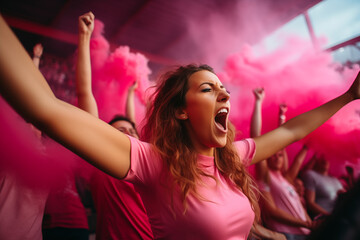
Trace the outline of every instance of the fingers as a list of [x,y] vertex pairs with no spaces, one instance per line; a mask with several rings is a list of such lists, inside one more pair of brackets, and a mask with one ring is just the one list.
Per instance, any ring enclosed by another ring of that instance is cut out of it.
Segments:
[[132,87],[135,89],[138,87],[138,81],[137,80],[133,83]]
[[93,13],[91,11],[80,16],[79,17],[78,25],[79,29],[79,33],[82,34],[91,35],[92,32],[94,28],[94,21],[95,17]]
[[89,13],[84,14],[79,17],[79,20],[83,21],[86,25],[90,25],[94,20],[95,17],[93,13],[91,12],[87,12]]
[[33,48],[33,54],[36,56],[41,56],[43,52],[43,47],[41,43],[36,44]]
[[263,87],[260,87],[256,88],[252,91],[255,93],[262,94],[264,90],[264,88]]
[[287,105],[285,104],[287,103],[282,103],[279,105],[280,111],[281,113],[285,113],[288,109]]
[[265,92],[263,87],[261,87],[253,89],[253,92],[256,98],[256,99],[261,100],[264,98]]

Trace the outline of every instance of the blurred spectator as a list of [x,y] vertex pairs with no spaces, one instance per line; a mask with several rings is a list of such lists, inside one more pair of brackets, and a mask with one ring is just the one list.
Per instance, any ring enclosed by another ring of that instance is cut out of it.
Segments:
[[[297,155],[292,165],[288,167],[286,150],[284,149],[271,157],[266,161],[262,161],[256,164],[255,169],[260,191],[261,191],[262,213],[265,226],[274,231],[282,233],[289,239],[306,239],[306,235],[311,231],[313,224],[302,204],[299,196],[295,190],[293,185],[302,163],[307,153],[307,148],[305,145]],[[255,137],[260,136],[261,128],[261,108],[264,95],[263,89],[254,89],[255,101],[254,111],[251,122],[251,137]],[[279,124],[283,124],[286,119],[285,114],[286,110],[285,105],[280,105],[279,120]]]
[[328,174],[329,168],[329,162],[322,156],[316,156],[314,165],[313,169],[305,171],[302,177],[304,182],[305,190],[305,197],[308,208],[310,215],[314,218],[319,215],[329,215],[333,209],[338,193],[344,192],[343,187],[338,179]]

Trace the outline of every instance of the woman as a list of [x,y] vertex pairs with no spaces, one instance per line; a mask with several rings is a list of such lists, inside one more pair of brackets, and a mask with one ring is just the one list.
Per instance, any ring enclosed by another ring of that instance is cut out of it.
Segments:
[[250,177],[245,170],[245,165],[251,161],[252,164],[269,157],[289,144],[302,138],[322,124],[342,107],[353,100],[360,98],[359,75],[348,91],[335,99],[315,109],[290,120],[275,130],[253,139],[248,139],[232,144],[233,132],[228,121],[228,114],[230,110],[229,95],[215,74],[206,66],[196,66],[182,67],[165,78],[158,88],[144,131],[146,143],[127,136],[104,122],[79,109],[56,98],[40,73],[35,67],[21,45],[2,18],[0,22],[0,30],[2,38],[0,42],[0,84],[1,93],[12,106],[25,118],[52,137],[100,169],[117,178],[123,178],[133,183],[140,193],[147,209],[155,238],[246,239],[254,219],[253,209],[257,209],[256,198]]
[[[256,176],[262,196],[262,214],[264,222],[268,228],[274,231],[283,233],[287,239],[305,239],[313,224],[305,209],[302,204],[300,196],[296,193],[293,185],[300,169],[302,163],[306,156],[307,148],[305,145],[296,156],[291,166],[289,168],[287,154],[285,149],[276,153],[265,161],[260,161],[255,167]],[[262,120],[261,108],[265,93],[263,88],[257,88],[253,91],[255,98],[255,102],[251,125],[251,137],[255,137],[260,136],[261,132]],[[279,114],[279,125],[284,124],[286,119],[285,113],[287,109],[286,105],[281,104]]]

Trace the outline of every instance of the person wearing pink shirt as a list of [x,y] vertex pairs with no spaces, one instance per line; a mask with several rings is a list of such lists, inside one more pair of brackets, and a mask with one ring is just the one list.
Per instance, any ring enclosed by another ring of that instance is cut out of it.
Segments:
[[[257,163],[255,169],[256,177],[258,181],[259,188],[262,194],[262,214],[265,225],[272,230],[283,233],[289,240],[296,240],[305,239],[312,227],[312,222],[306,211],[302,203],[301,198],[296,191],[294,185],[301,165],[306,156],[307,151],[307,147],[303,147],[297,155],[293,163],[289,168],[287,165],[287,156],[285,148],[264,161]],[[265,93],[263,89],[258,88],[254,90],[255,101],[254,110],[251,123],[251,136],[256,137],[260,135],[262,122],[261,108]],[[285,114],[287,107],[283,104],[280,105],[279,120],[280,126],[284,124],[286,119]]]
[[[139,194],[131,183],[117,179],[95,168],[90,176],[90,188],[96,211],[96,240],[137,239],[154,239],[147,214],[141,198]],[[76,68],[76,87],[79,107],[98,118],[98,111],[97,104],[93,95],[91,85],[90,40],[92,32],[94,28],[94,15],[91,13],[87,13],[80,16],[78,24],[79,30],[78,56]],[[129,88],[127,102],[127,114],[131,116],[132,120],[124,116],[115,116],[109,123],[114,128],[132,137],[139,138],[134,122],[135,117],[134,108],[134,91],[138,85],[136,83]]]
[[[0,239],[15,240],[43,240],[42,229],[42,224],[45,206],[49,191],[48,186],[41,186],[37,183],[32,182],[36,175],[31,169],[27,169],[26,173],[12,168],[7,169],[2,166],[0,169]],[[31,124],[27,124],[34,136],[32,140],[36,147],[35,151],[39,152],[41,156],[45,156],[44,152],[45,148],[42,142],[42,136],[41,132]],[[42,44],[38,43],[33,48],[33,55],[32,60],[35,66],[39,69],[40,60],[42,56],[43,50]],[[8,159],[15,162],[19,156],[14,155]],[[2,133],[2,138],[7,139],[7,135]],[[16,151],[23,150],[17,146]],[[6,157],[2,153],[2,158]]]
[[230,95],[212,69],[206,65],[185,65],[167,73],[158,83],[146,120],[141,141],[130,137],[90,114],[74,106],[56,98],[42,76],[31,61],[15,36],[2,18],[0,18],[0,30],[2,38],[0,42],[0,93],[19,114],[33,123],[47,134],[97,167],[116,178],[132,182],[140,194],[149,216],[154,238],[161,239],[246,239],[256,216],[259,216],[258,210],[256,188],[246,168],[247,164],[254,164],[271,156],[291,143],[304,137],[319,126],[346,104],[360,97],[360,73],[346,93],[317,108],[293,118],[274,130],[255,138],[234,142],[235,131],[228,119],[230,111]]

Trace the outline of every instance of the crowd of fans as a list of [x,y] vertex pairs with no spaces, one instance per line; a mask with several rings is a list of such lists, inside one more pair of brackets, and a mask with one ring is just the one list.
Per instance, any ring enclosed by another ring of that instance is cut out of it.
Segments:
[[[36,208],[37,212],[31,216],[37,219],[37,224],[32,225],[34,235],[30,235],[27,229],[20,231],[23,235],[9,237],[11,229],[0,228],[0,238],[5,239],[87,239],[96,232],[96,239],[155,239],[140,195],[131,183],[116,179],[94,168],[91,175],[83,176],[82,167],[77,165],[68,169],[62,176],[62,184],[55,186],[47,192],[39,194],[28,189],[24,189],[4,174],[1,175],[0,202],[0,219],[5,219],[7,214],[12,214],[11,207],[15,210],[18,205],[13,206],[5,200],[16,198],[29,209]],[[359,207],[347,196],[359,194],[353,189],[358,188],[357,174],[351,166],[346,166],[346,174],[338,178],[329,174],[329,162],[320,153],[315,153],[305,162],[310,150],[305,144],[290,163],[286,148],[282,149],[265,161],[256,163],[254,179],[259,190],[261,217],[254,222],[249,239],[319,239],[329,232],[324,230],[324,223],[336,226],[336,215],[341,214],[339,209],[352,204],[357,212]],[[57,97],[72,104],[79,102],[86,103],[79,107],[98,118],[97,106],[91,92],[80,94],[89,90],[85,86],[91,85],[91,70],[86,59],[89,51],[89,41],[93,27],[93,15],[85,14],[79,18],[79,35],[83,35],[87,40],[79,43],[79,51],[77,63],[47,55],[42,53],[42,47],[38,45],[34,47],[33,60]],[[136,78],[133,86],[129,88],[127,103],[127,116],[117,116],[108,124],[138,140],[139,134],[136,128],[134,115],[133,92],[136,88]],[[262,101],[266,101],[264,88],[256,88],[254,92],[255,99],[254,112],[251,118],[251,138],[261,136],[261,126],[263,119],[261,112]],[[282,103],[279,107],[279,126],[286,122],[286,105]],[[340,226],[343,232],[340,236],[356,237],[356,230],[344,233],[348,225],[344,224]],[[28,226],[27,221],[33,221],[30,216],[25,219],[25,215],[18,214],[19,219],[23,220],[22,226]],[[82,78],[78,76],[76,71],[83,73]],[[13,214],[12,221],[18,221]],[[26,193],[27,197],[22,196],[21,192]],[[337,218],[346,219],[346,215]],[[18,195],[10,194],[11,190]]]

